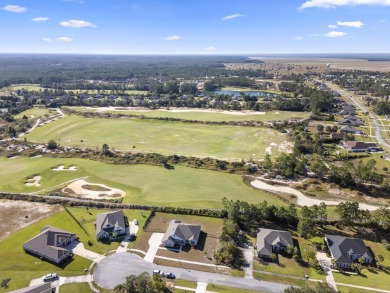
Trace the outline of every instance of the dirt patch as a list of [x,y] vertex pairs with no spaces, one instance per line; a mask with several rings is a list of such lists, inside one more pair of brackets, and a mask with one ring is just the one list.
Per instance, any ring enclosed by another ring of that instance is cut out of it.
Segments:
[[57,168],[52,168],[53,171],[76,171],[79,169],[75,166],[71,166],[67,168],[66,169],[64,165],[60,165],[60,166],[55,167]]
[[30,187],[32,186],[39,187],[40,185],[39,183],[41,179],[41,176],[34,176],[33,178],[29,178],[25,184],[25,185]]
[[32,202],[5,200],[0,200],[0,240],[4,239],[13,233],[42,219],[62,210],[62,207],[58,205],[51,205],[39,203]]
[[[91,184],[84,180],[78,180],[69,184],[69,185],[62,189],[62,192],[66,193],[73,196],[81,198],[102,199],[107,199],[114,198],[123,197],[127,194],[124,191],[114,188],[101,184]],[[84,188],[85,185],[89,189]],[[106,191],[103,194],[102,191]]]

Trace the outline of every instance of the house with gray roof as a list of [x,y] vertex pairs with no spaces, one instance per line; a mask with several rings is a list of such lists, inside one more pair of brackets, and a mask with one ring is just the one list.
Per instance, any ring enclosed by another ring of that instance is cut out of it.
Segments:
[[58,264],[73,254],[71,251],[65,248],[69,244],[75,240],[76,240],[76,234],[54,227],[50,226],[46,226],[42,228],[39,234],[25,243],[24,242],[23,248],[25,251],[50,261],[54,263]]
[[283,251],[289,246],[294,247],[292,236],[290,232],[286,231],[278,230],[274,230],[261,228],[257,234],[257,252],[259,258],[270,258],[272,254],[275,254]]
[[362,239],[333,235],[325,235],[325,241],[327,245],[331,255],[335,262],[335,266],[341,268],[350,268],[352,263],[356,262],[359,258],[363,257],[364,260],[363,263],[370,264],[373,262],[373,257],[368,249],[364,243]]
[[201,229],[200,225],[185,224],[178,220],[172,220],[169,225],[167,230],[163,237],[162,241],[162,245],[166,247],[183,246],[181,245],[189,244],[192,246],[196,246],[198,242]]
[[107,239],[112,240],[126,235],[126,227],[129,225],[126,225],[127,222],[124,215],[122,210],[117,211],[97,214],[96,219],[95,225],[96,229],[96,239]]

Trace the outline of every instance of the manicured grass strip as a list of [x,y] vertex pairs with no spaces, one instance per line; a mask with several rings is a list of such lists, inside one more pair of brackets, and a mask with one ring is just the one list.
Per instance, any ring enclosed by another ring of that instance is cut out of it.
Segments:
[[284,278],[278,275],[265,274],[256,272],[253,272],[253,277],[256,279],[265,281],[274,282],[280,283],[293,286],[304,286],[306,285],[311,287],[315,287],[316,282],[312,282],[298,279],[291,278],[285,277],[287,278]]
[[31,114],[33,116],[32,118],[36,119],[40,117],[44,117],[45,114],[47,114],[50,116],[51,116],[58,113],[56,111],[45,108],[33,108],[22,112],[14,116],[15,119],[19,119],[23,118],[24,115],[28,117],[29,118],[31,118]]
[[[34,192],[52,187],[73,179],[89,176],[86,180],[91,183],[103,184],[126,191],[126,195],[123,202],[127,203],[158,206],[167,206],[201,208],[222,208],[222,197],[234,200],[242,200],[252,203],[257,203],[267,199],[269,204],[283,205],[281,201],[268,193],[253,189],[245,185],[240,176],[231,174],[199,169],[177,166],[172,170],[168,170],[162,167],[145,165],[116,165],[83,159],[51,158],[44,157],[34,158],[21,157],[12,160],[2,157],[0,161],[0,190],[11,192]],[[29,187],[24,184],[25,179],[34,174],[39,174],[42,178],[39,187]],[[58,165],[76,165],[79,171],[53,171],[52,168]]]
[[224,286],[215,284],[208,284],[207,289],[209,291],[221,293],[258,293],[261,291],[256,291],[244,289],[229,287]]
[[60,287],[59,292],[62,293],[91,293],[95,292],[91,290],[88,284],[89,283],[74,283],[72,284],[65,284],[61,286]]
[[210,156],[224,159],[247,160],[252,159],[256,160],[263,159],[267,148],[271,148],[272,153],[280,153],[277,146],[288,139],[287,135],[272,129],[266,128],[209,125],[153,120],[84,118],[80,116],[66,116],[66,117],[37,128],[25,136],[27,140],[35,142],[47,142],[52,139],[61,145],[82,148],[100,149],[102,145],[106,143],[112,148],[124,151],[136,150],[147,152],[155,152],[163,154],[173,154],[188,155],[200,157]]
[[368,287],[387,290],[389,289],[390,279],[390,275],[382,271],[375,269],[363,269],[361,273],[363,275],[353,275],[338,273],[333,273],[334,278],[336,282],[347,284],[351,284],[359,286]]
[[[130,109],[128,110],[106,110],[102,113],[122,114],[144,116],[158,118],[156,117],[183,119],[188,120],[217,122],[228,121],[251,121],[249,120],[260,121],[287,120],[294,118],[308,118],[310,114],[306,112],[273,111],[271,111],[264,113],[254,112],[246,113],[241,115],[236,111],[230,113],[217,111],[209,112],[198,110],[192,110],[180,111],[180,109],[176,110],[167,110],[163,109],[155,110],[145,110],[139,111]],[[101,110],[98,108],[71,107],[71,109],[83,112],[96,112]]]
[[197,282],[193,281],[192,281],[177,279],[175,282],[175,286],[179,286],[183,287],[192,288],[196,289],[197,285]]

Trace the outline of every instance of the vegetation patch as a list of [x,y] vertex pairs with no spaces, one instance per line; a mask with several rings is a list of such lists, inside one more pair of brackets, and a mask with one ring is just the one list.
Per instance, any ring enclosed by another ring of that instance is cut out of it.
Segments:
[[111,189],[98,185],[85,184],[85,185],[80,186],[84,189],[94,191],[111,191]]

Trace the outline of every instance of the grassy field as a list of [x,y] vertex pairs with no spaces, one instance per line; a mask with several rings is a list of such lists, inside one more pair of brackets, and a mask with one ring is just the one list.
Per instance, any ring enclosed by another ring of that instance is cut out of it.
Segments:
[[220,285],[214,284],[208,284],[207,287],[207,291],[213,292],[224,293],[258,293],[261,291],[256,291],[244,289],[228,287]]
[[38,84],[20,84],[18,85],[13,85],[8,88],[9,90],[14,91],[20,90],[35,91],[42,91],[45,89]]
[[[308,118],[311,113],[305,112],[274,111],[262,113],[260,112],[250,112],[240,115],[235,112],[230,113],[221,111],[214,111],[214,112],[198,110],[187,110],[183,111],[175,110],[135,110],[137,109],[121,110],[108,109],[103,112],[106,113],[122,114],[133,115],[142,115],[148,117],[162,117],[182,119],[190,120],[219,122],[224,121],[247,121],[251,120],[258,121],[263,121],[286,120],[294,118]],[[72,107],[70,108],[73,109],[84,112],[102,112],[100,108]]]
[[[35,158],[20,157],[14,159],[0,158],[0,190],[12,192],[35,192],[52,187],[73,179],[88,176],[87,181],[91,183],[99,183],[124,190],[127,194],[124,199],[125,203],[165,206],[174,206],[200,208],[222,208],[221,198],[225,197],[235,200],[242,200],[254,203],[266,200],[271,204],[281,205],[283,203],[275,197],[267,193],[247,187],[243,182],[240,176],[219,172],[176,166],[174,170],[168,170],[161,167],[145,165],[116,165],[81,159],[58,159],[41,157]],[[24,183],[26,178],[38,173],[42,178],[40,182],[41,187],[27,187]],[[78,167],[78,171],[72,172],[60,171],[54,172],[52,168],[59,165],[74,165]]]
[[[38,234],[41,228],[47,225],[52,225],[75,233],[83,239],[86,234],[70,216],[64,211],[63,211],[44,219],[24,229],[17,232],[0,242],[0,275],[2,279],[10,278],[11,280],[8,284],[9,288],[6,290],[12,290],[28,286],[31,279],[37,278],[49,273],[56,273],[62,276],[83,275],[84,269],[90,267],[91,261],[77,256],[74,256],[72,261],[66,265],[59,267],[24,252],[21,245]],[[0,292],[5,292],[1,287]],[[91,237],[95,238],[93,234]]]
[[88,284],[89,283],[76,283],[72,284],[65,284],[61,286],[59,292],[62,293],[91,293],[95,292],[91,290]]
[[[126,119],[109,119],[85,118],[78,116],[68,116],[37,128],[25,136],[29,141],[38,142],[46,142],[53,138],[58,144],[83,148],[89,147],[94,149],[106,143],[112,148],[125,151],[136,150],[147,152],[157,152],[163,154],[177,154],[197,156],[201,157],[210,156],[226,159],[262,159],[266,153],[266,149],[273,143],[278,145],[287,140],[287,135],[271,129],[263,128],[203,125],[154,120]],[[278,148],[273,146],[272,153],[278,153]]]
[[46,108],[40,108],[34,107],[34,108],[24,111],[14,116],[15,119],[21,119],[24,115],[28,117],[29,119],[32,115],[32,118],[37,118],[42,117],[46,114],[49,114],[47,115],[51,116],[58,113],[54,110]]

